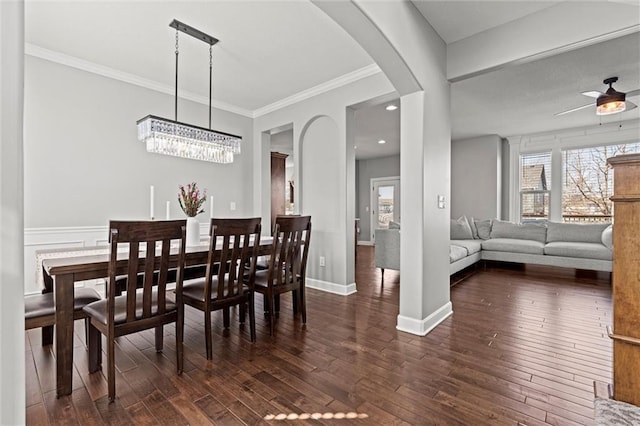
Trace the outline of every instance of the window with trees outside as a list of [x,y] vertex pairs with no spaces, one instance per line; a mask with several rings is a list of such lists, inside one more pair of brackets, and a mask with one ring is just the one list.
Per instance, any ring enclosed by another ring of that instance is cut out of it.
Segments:
[[520,218],[522,222],[537,220],[548,220],[550,215],[550,203],[562,203],[562,222],[611,222],[613,205],[609,198],[613,195],[613,170],[606,160],[614,156],[640,152],[640,142],[627,144],[621,144],[563,150],[561,155],[562,163],[562,194],[553,194],[551,182],[552,151],[530,154],[521,154],[520,159]]
[[636,143],[567,150],[562,152],[563,171],[562,214],[564,222],[611,222],[613,204],[610,199],[613,194],[613,170],[606,160],[611,157],[624,154],[640,152],[640,143]]
[[520,155],[520,198],[521,222],[549,219],[549,212],[551,189],[551,152]]

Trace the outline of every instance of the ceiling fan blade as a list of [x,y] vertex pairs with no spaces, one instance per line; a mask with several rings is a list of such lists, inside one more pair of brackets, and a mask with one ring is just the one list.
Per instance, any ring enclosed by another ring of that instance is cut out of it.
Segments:
[[628,101],[626,101],[626,107],[625,111],[628,111],[637,108],[637,105],[632,102]]
[[554,116],[561,116],[570,113],[580,110],[590,107],[594,107],[595,105],[595,103],[592,103],[564,111],[563,112],[555,113]]
[[637,96],[635,95],[640,95],[640,89],[636,89],[631,91],[630,91],[626,93],[626,96],[628,97]]
[[597,98],[603,94],[602,92],[596,91],[584,91],[586,92],[581,92],[581,94],[589,97],[596,98]]

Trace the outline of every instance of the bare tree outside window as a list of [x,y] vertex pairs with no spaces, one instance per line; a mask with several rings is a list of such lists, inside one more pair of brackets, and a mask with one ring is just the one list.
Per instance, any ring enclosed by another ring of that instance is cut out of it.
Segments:
[[613,206],[610,198],[613,194],[613,170],[607,163],[607,158],[624,154],[640,152],[640,143],[613,145],[563,151],[563,192],[562,196],[563,216],[564,221],[579,222],[607,222],[611,220]]

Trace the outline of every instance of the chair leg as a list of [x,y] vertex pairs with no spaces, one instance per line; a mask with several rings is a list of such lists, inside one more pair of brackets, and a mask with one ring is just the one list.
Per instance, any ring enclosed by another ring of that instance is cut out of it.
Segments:
[[300,301],[300,309],[302,317],[303,324],[306,324],[306,292],[305,283],[303,280],[300,285],[299,293]]
[[178,313],[178,318],[175,326],[176,328],[176,359],[177,373],[180,374],[183,372],[184,358],[184,346],[183,342],[184,330],[184,310],[179,308]]
[[111,403],[115,401],[116,388],[115,381],[115,341],[113,336],[108,336],[107,341],[108,348],[107,349],[107,358],[108,370],[107,374],[108,388],[108,396]]
[[279,316],[280,306],[280,294],[274,294],[273,297],[273,305],[274,309],[273,314],[274,312],[275,316]]
[[159,326],[155,328],[155,344],[156,352],[162,352],[163,348],[163,326]]
[[45,326],[41,328],[42,340],[42,346],[45,346],[53,344],[54,336],[54,325],[49,325],[51,326]]
[[269,335],[273,337],[274,324],[272,324],[276,321],[275,308],[275,300],[274,302],[275,297],[273,297],[273,293],[269,292],[267,292],[267,297],[269,305]]
[[87,329],[88,336],[87,341],[89,354],[88,355],[89,368],[89,372],[93,373],[102,369],[102,333],[96,328],[92,325],[89,318],[87,318],[88,322]]
[[384,270],[385,272],[384,268],[381,268],[381,284],[383,287],[384,283]]
[[228,329],[230,326],[230,311],[229,307],[225,307],[224,309],[223,307],[223,325],[225,329]]
[[254,294],[252,291],[249,295],[248,306],[249,314],[250,330],[250,334],[251,342],[255,342],[256,339],[255,320]]
[[239,322],[240,324],[244,324],[245,323],[246,315],[247,304],[244,302],[239,304]]
[[298,314],[299,310],[299,294],[298,290],[292,290],[292,305],[294,316]]
[[205,310],[204,314],[205,320],[205,334],[206,356],[209,361],[212,359],[212,334],[211,315],[211,311]]

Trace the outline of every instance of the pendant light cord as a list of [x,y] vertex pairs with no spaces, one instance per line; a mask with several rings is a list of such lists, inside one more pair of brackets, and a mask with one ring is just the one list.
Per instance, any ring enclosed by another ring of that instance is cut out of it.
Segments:
[[176,27],[175,44],[175,98],[174,103],[175,117],[174,119],[177,123],[178,119],[178,67],[179,47],[178,43],[179,33],[178,29]]
[[211,122],[212,100],[212,45],[210,45],[209,50],[209,76],[210,80],[209,95],[209,130],[211,130]]

